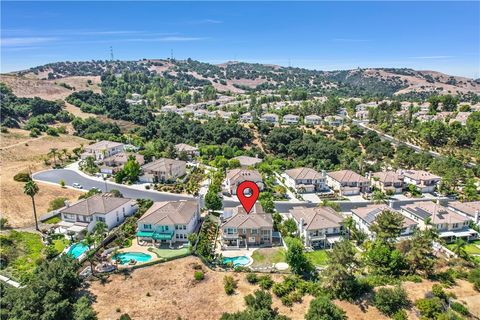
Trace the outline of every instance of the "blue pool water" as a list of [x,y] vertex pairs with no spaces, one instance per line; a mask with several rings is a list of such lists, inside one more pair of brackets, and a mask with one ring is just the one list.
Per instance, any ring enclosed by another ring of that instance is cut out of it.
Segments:
[[88,250],[88,246],[80,242],[71,246],[68,251],[67,254],[76,258],[80,257],[82,254]]
[[134,260],[138,262],[136,263],[141,263],[149,261],[152,257],[151,255],[139,252],[124,252],[118,254],[114,256],[112,260],[114,260],[118,259],[120,264],[127,264],[132,260]]
[[238,266],[243,266],[247,265],[250,261],[250,259],[246,256],[237,256],[235,257],[226,257],[223,259],[224,263],[227,263],[232,262],[235,267]]

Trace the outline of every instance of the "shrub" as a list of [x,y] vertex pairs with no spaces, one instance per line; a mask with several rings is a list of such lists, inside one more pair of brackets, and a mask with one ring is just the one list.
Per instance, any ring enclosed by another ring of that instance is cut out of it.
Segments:
[[331,302],[329,298],[325,296],[319,296],[311,301],[310,304],[309,309],[305,317],[306,320],[316,320],[320,319],[339,320],[343,320],[347,319],[344,311],[336,306],[335,304]]
[[58,197],[54,199],[49,203],[48,211],[58,210],[59,209],[65,206],[65,201],[69,200],[68,199],[64,197]]
[[436,297],[441,298],[439,299],[445,300],[447,299],[447,295],[443,289],[443,287],[442,286],[438,284],[434,284],[432,287],[432,294]]
[[25,172],[19,172],[13,177],[14,181],[21,182],[27,182],[31,180],[31,178],[29,174]]
[[474,284],[474,286],[475,290],[480,291],[480,268],[476,268],[476,269],[470,271],[470,272],[468,276],[468,281]]
[[3,217],[1,217],[0,220],[0,230],[2,230],[8,227],[8,222],[7,218]]
[[430,298],[420,299],[416,301],[415,305],[420,312],[422,316],[422,318],[429,319],[436,319],[438,315],[440,315],[444,310],[443,303],[441,299],[437,297],[433,297],[435,298]]
[[246,278],[247,281],[251,284],[256,284],[258,280],[257,275],[254,273],[247,273]]
[[466,316],[470,315],[470,313],[467,307],[462,304],[458,302],[452,302],[450,306],[452,310],[453,310],[461,314]]
[[258,278],[258,283],[260,287],[261,288],[265,290],[269,290],[272,286],[274,283],[275,282],[271,279],[270,275],[265,275]]
[[36,128],[32,128],[30,131],[30,137],[34,137],[32,138],[38,137],[41,133],[41,131],[40,130]]
[[408,320],[408,316],[405,310],[402,309],[402,310],[397,311],[392,317],[393,320]]
[[398,286],[394,288],[380,288],[376,293],[374,297],[374,305],[383,313],[387,315],[393,315],[398,311],[408,306],[409,302],[407,295],[404,289]]
[[127,314],[122,314],[119,319],[120,320],[131,320],[131,317]]
[[224,280],[224,288],[227,295],[232,295],[237,287],[237,281],[231,276],[225,276],[223,280]]
[[46,131],[47,134],[51,136],[57,136],[59,135],[56,129],[52,127],[49,127]]
[[200,281],[204,279],[204,273],[201,271],[195,271],[194,276],[195,280]]
[[61,182],[59,183],[62,188],[65,188],[65,182],[63,179],[59,181]]

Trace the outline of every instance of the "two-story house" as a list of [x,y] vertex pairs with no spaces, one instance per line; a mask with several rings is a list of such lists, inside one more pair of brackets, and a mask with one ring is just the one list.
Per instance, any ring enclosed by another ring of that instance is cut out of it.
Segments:
[[225,185],[225,190],[232,195],[237,195],[237,186],[244,181],[250,181],[255,182],[261,191],[264,189],[264,185],[263,180],[261,174],[257,170],[237,169],[231,169],[233,170],[228,170],[226,174],[226,178],[224,183]]
[[188,157],[190,159],[200,156],[200,152],[198,148],[184,143],[180,143],[175,145],[175,149],[177,153],[177,155],[180,155],[181,153],[185,153]]
[[398,194],[403,192],[404,186],[403,176],[397,172],[393,171],[382,171],[380,172],[370,173],[369,176],[372,187],[373,186],[385,193],[389,193]]
[[327,185],[332,189],[338,192],[343,196],[354,195],[370,191],[370,182],[367,178],[362,176],[357,173],[350,170],[341,170],[327,173],[326,177]]
[[327,189],[326,184],[326,177],[324,172],[320,173],[313,169],[304,167],[287,170],[282,175],[285,179],[285,184],[289,187],[294,189],[298,193],[306,193],[320,191]]
[[323,206],[321,207],[306,208],[304,207],[295,207],[289,211],[289,217],[294,219],[297,225],[297,231],[301,238],[303,239],[305,247],[322,248],[331,248],[336,242],[340,240],[344,232],[343,221],[343,217],[333,209],[329,207]]
[[480,225],[480,201],[466,202],[455,201],[447,203],[448,208],[470,219],[475,223],[479,225]]
[[123,167],[129,159],[132,156],[139,165],[143,165],[145,163],[143,155],[138,154],[134,153],[121,152],[108,157],[103,159],[103,163],[100,167],[100,172],[106,174],[114,174],[119,171],[123,169]]
[[[389,211],[398,212],[384,204],[371,204],[365,207],[355,208],[351,210],[353,220],[357,223],[357,227],[364,232],[374,238],[374,236],[370,230],[370,226],[374,223],[377,217],[381,212],[385,211]],[[403,228],[400,236],[406,236],[411,235],[415,231],[419,223],[407,217],[403,216],[404,218],[403,224]]]
[[242,122],[247,123],[251,123],[253,120],[253,114],[251,112],[247,112],[242,114],[241,113],[240,119]]
[[137,239],[139,243],[146,242],[154,245],[169,244],[170,247],[176,242],[184,243],[188,242],[188,235],[194,233],[200,220],[200,206],[198,200],[182,200],[178,201],[172,201],[156,202],[137,220]]
[[274,124],[278,123],[278,115],[276,114],[270,113],[266,113],[261,116],[261,121]]
[[258,246],[272,246],[273,226],[273,222],[272,215],[264,213],[262,206],[257,202],[253,207],[251,212],[247,214],[245,210],[241,205],[233,208],[226,208],[225,211],[228,217],[221,227],[222,233],[221,238],[222,248],[234,248]]
[[106,158],[121,152],[124,151],[124,144],[122,143],[115,142],[104,140],[100,141],[84,147],[84,151],[81,155],[82,161],[88,157],[93,157],[96,161],[100,161]]
[[294,124],[298,124],[300,117],[296,115],[290,114],[288,114],[283,117],[283,124],[289,124],[287,125]]
[[441,177],[435,175],[423,170],[399,170],[398,173],[403,176],[403,178],[405,185],[410,184],[414,185],[423,193],[430,193],[434,191],[437,185],[441,181]]
[[58,210],[63,223],[61,223],[61,228],[67,231],[72,231],[78,234],[84,230],[91,232],[98,221],[105,222],[109,231],[123,222],[126,217],[130,216],[137,211],[136,200],[125,198],[114,197],[109,194],[98,194],[88,198],[80,200],[72,204],[66,203],[66,206]]
[[317,125],[321,124],[322,118],[323,117],[313,114],[312,115],[308,115],[304,117],[305,124],[316,125]]
[[478,233],[469,227],[469,223],[470,219],[438,203],[427,201],[418,201],[411,204],[408,204],[401,207],[401,213],[407,217],[417,222],[425,228],[430,224],[436,229],[438,230],[440,238],[441,238],[448,242],[454,241],[457,238],[463,238],[467,240],[477,239]]
[[142,170],[143,174],[138,179],[142,182],[156,183],[159,182],[169,182],[174,181],[178,178],[183,177],[186,173],[186,162],[184,161],[164,158],[160,158],[149,163],[143,165]]
[[343,118],[339,116],[328,116],[325,118],[325,122],[330,126],[334,127],[338,127],[342,125],[343,123]]

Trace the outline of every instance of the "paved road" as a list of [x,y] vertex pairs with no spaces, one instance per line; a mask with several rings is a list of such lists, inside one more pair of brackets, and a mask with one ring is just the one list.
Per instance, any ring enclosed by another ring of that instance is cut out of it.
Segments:
[[[192,199],[192,196],[172,194],[168,193],[162,193],[154,191],[136,189],[130,187],[97,180],[97,179],[86,177],[72,170],[64,169],[51,169],[53,170],[44,171],[32,174],[34,179],[40,181],[58,184],[60,180],[64,179],[66,186],[72,186],[73,183],[80,183],[86,191],[94,187],[98,188],[105,192],[107,187],[108,190],[117,189],[126,197],[134,199],[144,198],[153,200],[154,201],[170,201],[186,199]],[[296,206],[316,207],[316,204],[308,203],[299,203],[275,202],[276,208],[279,212],[288,212],[288,210]],[[230,207],[239,205],[238,201],[227,200],[223,202],[225,207]]]

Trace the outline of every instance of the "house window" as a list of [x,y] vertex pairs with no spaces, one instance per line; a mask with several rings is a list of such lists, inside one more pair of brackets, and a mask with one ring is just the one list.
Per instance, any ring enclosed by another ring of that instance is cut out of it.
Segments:
[[178,230],[179,226],[177,225],[175,225],[175,230]]
[[105,222],[105,218],[103,217],[96,217],[96,221],[98,221]]
[[152,225],[150,224],[144,224],[144,229],[152,229]]
[[251,233],[252,235],[256,235],[258,232],[258,230],[256,229],[251,229]]
[[120,221],[119,214],[117,211],[116,216],[117,222],[119,222]]
[[453,226],[454,229],[458,228],[458,223],[454,223]]

